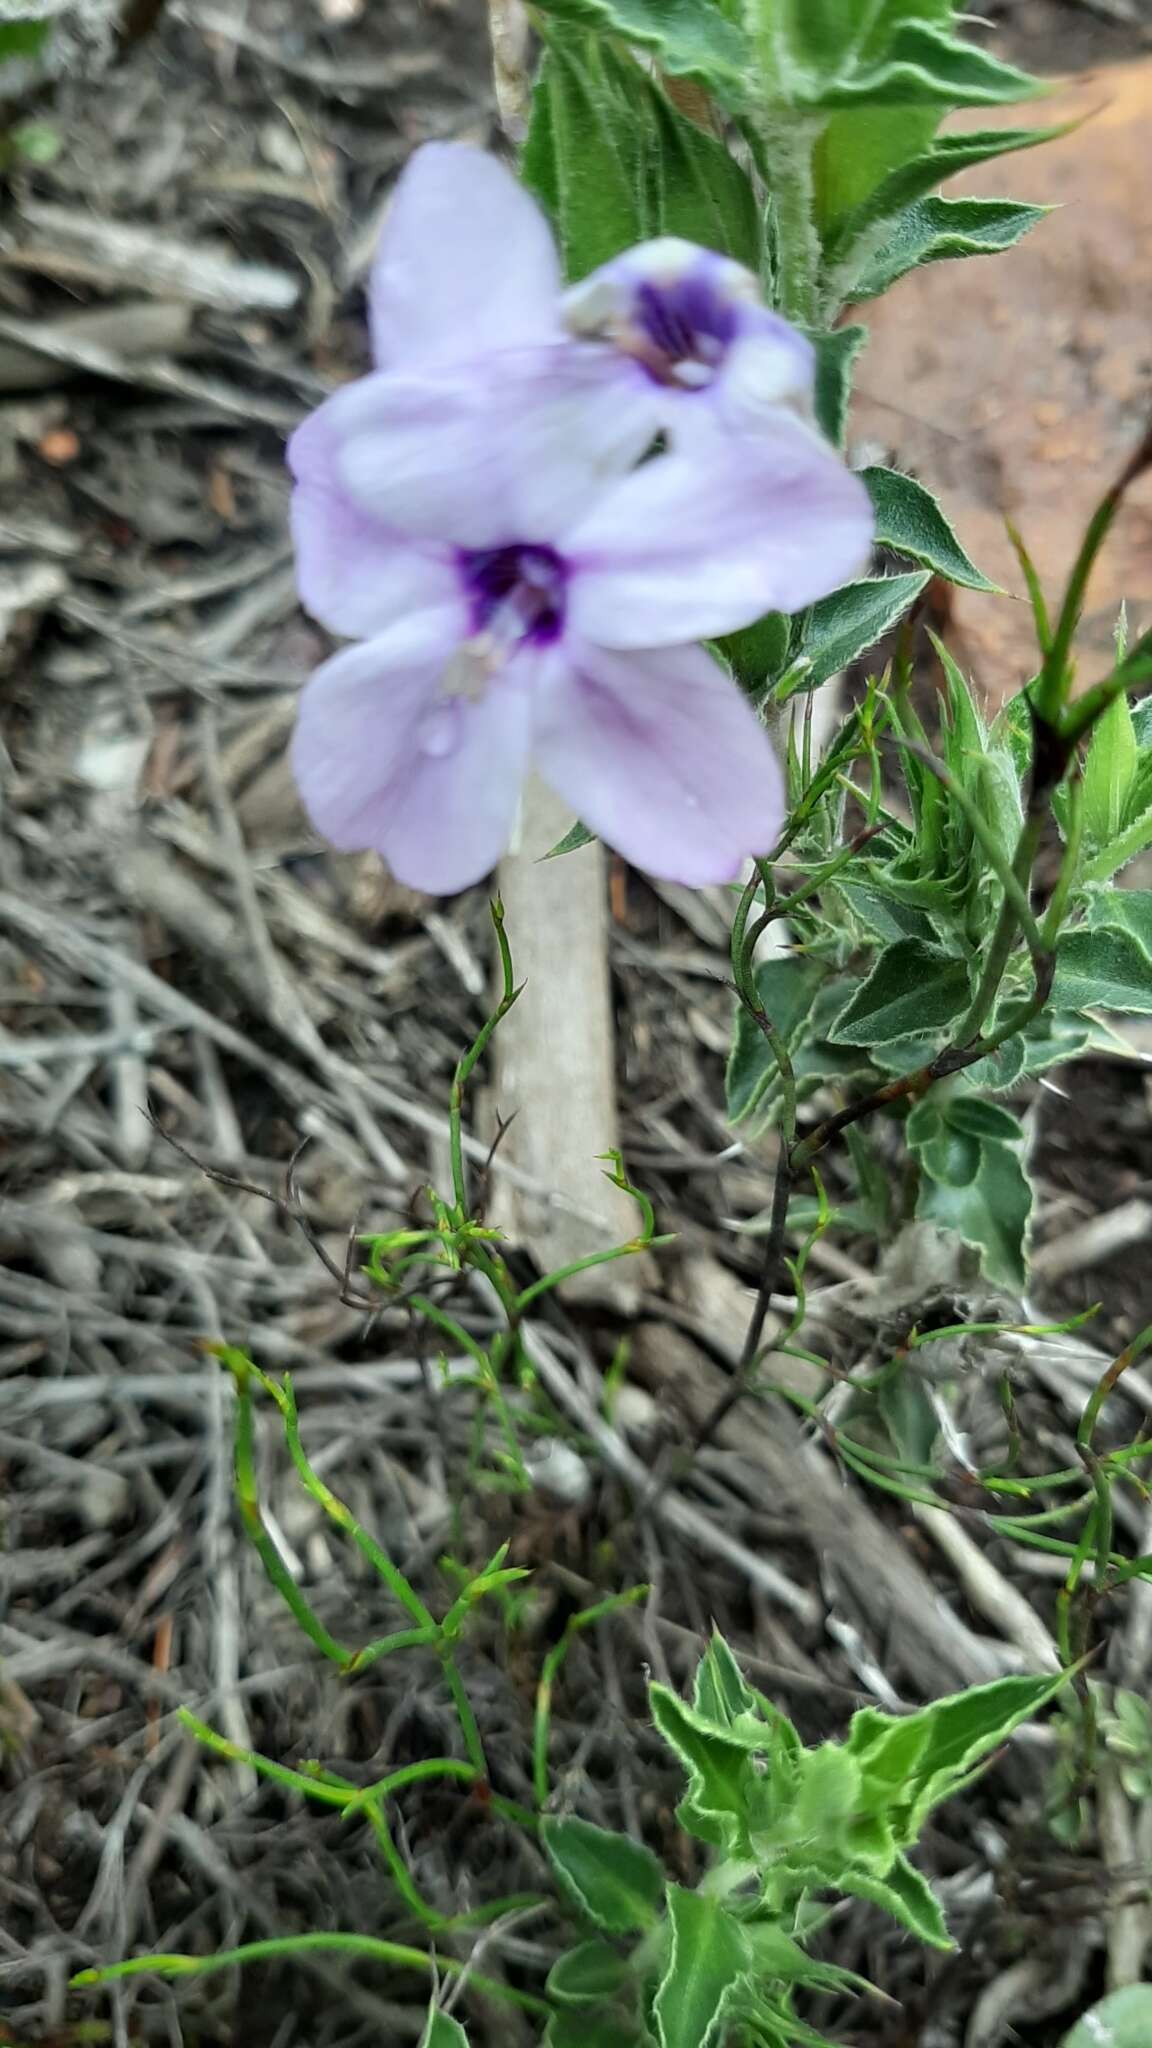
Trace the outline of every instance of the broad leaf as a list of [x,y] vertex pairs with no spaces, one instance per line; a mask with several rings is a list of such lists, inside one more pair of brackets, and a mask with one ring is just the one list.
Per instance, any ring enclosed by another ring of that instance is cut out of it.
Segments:
[[871,1873],[846,1871],[839,1888],[869,1900],[888,1913],[928,1946],[948,1950],[955,1946],[948,1932],[940,1904],[925,1878],[900,1854],[890,1871],[882,1879]]
[[653,225],[642,209],[643,182],[638,171],[637,152],[641,144],[640,121],[606,76],[604,54],[593,38],[558,37],[546,51],[533,97],[532,116],[520,163],[521,178],[550,214],[562,250],[566,277],[576,281],[649,233]]
[[873,870],[876,879],[868,884],[837,881],[836,889],[859,922],[874,936],[884,940],[896,940],[906,937],[918,939],[931,944],[937,936],[931,921],[921,910],[885,893],[882,867]]
[[808,610],[798,621],[793,637],[792,660],[808,663],[794,688],[806,691],[813,689],[866,654],[900,620],[930,579],[927,572],[868,579],[846,585]]
[[1001,252],[1013,246],[1052,209],[1025,203],[976,198],[952,199],[926,198],[907,208],[898,218],[882,247],[872,256],[853,283],[851,297],[856,303],[879,295],[912,270],[937,261]]
[[836,1042],[866,1047],[944,1028],[960,1015],[969,999],[968,970],[965,963],[915,939],[901,939],[883,950],[868,976],[833,1022],[828,1035]]
[[665,97],[638,73],[650,101],[654,139],[655,207],[659,231],[728,254],[758,276],[761,268],[763,235],[761,210],[748,176],[724,144],[678,114]]
[[814,406],[817,422],[828,440],[837,448],[843,447],[854,371],[856,360],[867,338],[868,330],[859,324],[839,327],[829,333],[812,336],[816,352]]
[[709,0],[535,0],[539,13],[567,24],[622,38],[625,42],[654,52],[660,70],[667,76],[692,78],[730,102],[743,99],[751,62],[746,40],[738,25]]
[[665,1879],[662,1867],[650,1850],[623,1835],[610,1832],[579,1819],[545,1816],[541,1822],[541,1838],[561,1887],[584,1915],[605,1933],[622,1934],[654,1925],[663,1899]]
[[1069,1010],[1103,1009],[1132,1014],[1152,1014],[1152,964],[1139,941],[1129,932],[1113,929],[1090,930],[1081,928],[1065,935],[1058,943],[1053,998],[1054,1005]]
[[1016,1151],[1005,1145],[968,1140],[976,1163],[974,1172],[964,1185],[950,1184],[927,1173],[922,1176],[916,1215],[952,1230],[981,1251],[983,1265],[989,1276],[1015,1288],[1023,1288],[1026,1278],[1025,1243],[1032,1202],[1032,1188]]
[[860,1710],[852,1718],[845,1744],[867,1774],[880,1767],[882,1758],[894,1754],[891,1746],[910,1742],[909,1730],[919,1731],[919,1750],[902,1784],[890,1774],[896,1801],[908,1812],[909,1839],[913,1839],[928,1811],[951,1795],[1014,1731],[1048,1704],[1065,1684],[1065,1674],[1007,1677],[931,1702],[910,1716],[896,1717],[871,1707]]
[[653,2013],[660,2048],[709,2048],[719,2040],[730,2001],[751,1965],[749,1946],[739,1925],[718,1899],[673,1885],[667,1894],[671,1939],[667,1968],[654,1998]]
[[871,497],[876,519],[875,540],[922,564],[953,583],[989,593],[998,589],[969,559],[934,497],[924,486],[900,472],[882,467],[868,467],[860,473]]
[[871,103],[891,107],[936,107],[946,109],[1004,104],[1035,97],[1047,90],[1038,80],[987,52],[926,23],[907,22],[896,30],[883,63],[798,87],[796,95],[799,104],[824,109],[857,107]]
[[[742,1004],[738,1012],[726,1077],[727,1113],[734,1124],[744,1120],[760,1105],[766,1093],[779,1079],[779,1068],[767,1039]],[[784,958],[763,962],[756,971],[756,985],[766,1013],[790,1047],[802,1031],[825,972],[819,964],[803,958]]]
[[1147,2048],[1152,2039],[1152,1986],[1144,1983],[1126,1986],[1111,1993],[1084,2015],[1063,2039],[1061,2048]]
[[549,1996],[561,2004],[576,2006],[606,2001],[616,1996],[630,1981],[628,1964],[608,1943],[588,1940],[558,1958],[549,1974],[546,1987]]

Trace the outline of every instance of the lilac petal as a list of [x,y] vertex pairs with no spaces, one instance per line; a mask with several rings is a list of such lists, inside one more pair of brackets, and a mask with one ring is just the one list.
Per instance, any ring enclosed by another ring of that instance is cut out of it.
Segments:
[[482,878],[497,861],[511,834],[527,756],[528,698],[514,667],[496,678],[479,701],[444,694],[445,675],[456,645],[423,620],[338,654],[318,670],[303,690],[292,750],[293,769],[302,798],[316,829],[338,849],[379,851],[402,882],[434,894],[450,894]]
[[739,690],[701,648],[681,647],[620,653],[570,642],[553,652],[537,692],[532,750],[540,771],[585,824],[637,866],[659,876],[695,886],[733,879],[748,856],[770,851],[785,816],[782,777],[766,734]]
[[819,436],[790,414],[780,412],[770,433],[714,445],[706,461],[686,452],[655,458],[613,488],[566,539],[565,552],[573,571],[569,618],[574,631],[609,647],[648,647],[713,637],[749,624],[770,609],[791,613],[827,594],[861,570],[869,554],[874,520],[866,489]]
[[641,406],[622,406],[616,368],[599,353],[562,342],[553,347],[505,354],[467,372],[434,380],[377,374],[344,388],[329,404],[339,443],[335,466],[344,486],[364,509],[412,537],[470,547],[556,540],[595,502],[607,483],[626,474],[652,439],[651,417]]
[[373,266],[369,290],[372,343],[377,367],[437,371],[493,350],[555,340],[559,331],[560,268],[548,226],[536,204],[494,156],[464,144],[428,143],[414,153],[395,188]]
[[332,632],[356,638],[375,636],[406,614],[454,607],[463,622],[463,599],[453,564],[440,551],[417,545],[361,507],[344,488],[338,474],[340,439],[334,420],[335,403],[329,399],[299,427],[288,444],[288,460],[296,481],[291,503],[291,523],[296,559],[297,586],[303,606]]

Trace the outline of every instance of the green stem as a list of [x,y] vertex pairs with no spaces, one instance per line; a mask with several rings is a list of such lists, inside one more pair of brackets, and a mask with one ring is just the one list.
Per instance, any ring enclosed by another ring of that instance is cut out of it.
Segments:
[[[1006,891],[975,998],[953,1036],[956,1046],[964,1046],[979,1036],[983,1025],[994,1005],[1020,926],[1020,919],[1014,898]],[[1022,890],[1029,881],[1042,836],[1046,810],[1041,808],[1030,808],[1021,831],[1012,865],[1012,875]]]
[[471,1988],[544,2018],[552,2012],[547,2002],[468,1969],[468,1964],[443,1953],[432,1954],[408,1946],[357,1934],[333,1932],[300,1934],[254,1941],[207,1956],[165,1953],[136,1957],[102,1968],[85,1969],[71,1978],[72,1987],[81,1988],[145,1974],[183,1977],[209,1975],[244,1963],[283,1959],[289,1961],[308,1953],[342,1953],[435,1977],[438,1972],[457,1978],[467,1970]]

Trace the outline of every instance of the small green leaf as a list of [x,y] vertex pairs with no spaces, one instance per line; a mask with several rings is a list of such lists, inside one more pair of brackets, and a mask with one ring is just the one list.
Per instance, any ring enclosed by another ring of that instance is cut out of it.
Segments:
[[940,1904],[924,1877],[900,1854],[884,1878],[859,1871],[845,1872],[840,1888],[866,1899],[879,1906],[927,1945],[938,1949],[949,1950],[955,1946],[948,1932]]
[[1013,246],[1052,209],[1025,203],[976,198],[954,199],[926,198],[907,208],[898,218],[882,248],[873,255],[852,286],[853,301],[860,302],[884,293],[892,284],[912,270],[937,261],[1001,252]]
[[419,2048],[469,2048],[467,2036],[463,2027],[455,2018],[434,2007],[429,2012],[425,2029],[420,2040]]
[[835,448],[843,448],[856,359],[868,338],[868,330],[862,324],[840,326],[830,332],[812,335],[816,356],[814,408],[817,421],[822,431]]
[[650,1850],[623,1835],[611,1832],[579,1819],[545,1816],[541,1822],[542,1841],[561,1887],[591,1922],[606,1933],[621,1934],[653,1926],[663,1899],[665,1879],[662,1867]]
[[1064,935],[1058,943],[1053,995],[1054,1005],[1069,1010],[1105,1009],[1130,1014],[1152,1014],[1152,964],[1138,940],[1130,932],[1113,929],[1090,930],[1081,928]]
[[979,130],[937,136],[926,151],[898,164],[855,206],[833,221],[825,238],[828,260],[850,268],[854,244],[866,245],[878,225],[895,218],[916,201],[934,193],[945,180],[963,170],[1008,153],[1032,148],[1064,136],[1074,124],[1064,123],[1045,128]]
[[1061,2048],[1147,2048],[1152,2039],[1152,1986],[1136,1983],[1114,1991],[1086,2013],[1063,2039]]
[[653,2012],[660,2048],[708,2048],[719,2041],[728,2006],[751,1965],[750,1949],[742,1930],[720,1901],[702,1893],[671,1886],[667,1899],[672,1941],[667,1968],[655,1996]]
[[1139,751],[1133,720],[1126,698],[1121,694],[1093,726],[1083,772],[1083,821],[1086,841],[1092,850],[1108,845],[1129,820],[1128,805],[1138,769]]
[[648,1695],[655,1728],[681,1761],[689,1780],[689,1791],[678,1812],[682,1827],[696,1837],[729,1850],[748,1849],[749,1754],[767,1746],[768,1732],[742,1739],[734,1727],[722,1726],[697,1713],[666,1687],[650,1683]]
[[991,593],[999,588],[983,575],[970,560],[932,494],[912,478],[890,469],[870,466],[860,473],[868,489],[876,517],[876,541],[916,561],[955,584]]
[[875,880],[869,884],[837,882],[836,887],[854,915],[871,934],[884,940],[896,940],[906,937],[918,939],[931,944],[937,936],[931,921],[924,912],[885,893],[883,868],[873,869]]
[[549,860],[579,849],[595,842],[597,836],[581,823],[577,821],[561,839],[540,859]]
[[699,1661],[694,1678],[693,1705],[695,1712],[704,1719],[723,1726],[731,1726],[741,1715],[756,1711],[757,1695],[747,1683],[725,1638],[715,1629],[707,1649]]
[[862,1782],[859,1764],[843,1745],[829,1742],[803,1753],[794,1802],[788,1817],[789,1828],[795,1840],[817,1842],[823,1847],[833,1847],[840,1841],[845,1824],[851,1819],[859,1804]]
[[781,613],[768,613],[752,625],[717,641],[716,645],[721,656],[731,669],[741,687],[755,696],[786,667],[791,621]]
[[916,1212],[918,1217],[950,1229],[981,1250],[987,1275],[1012,1287],[1023,1288],[1026,1279],[1025,1238],[1032,1205],[1032,1188],[1016,1151],[999,1143],[969,1142],[975,1149],[975,1171],[964,1185],[950,1185],[942,1178],[922,1177]]
[[[803,1029],[824,974],[822,966],[808,959],[786,957],[763,962],[756,970],[756,983],[761,1002],[774,1025],[790,1047]],[[742,1005],[737,1014],[734,1038],[726,1075],[727,1113],[733,1123],[741,1122],[754,1112],[779,1074],[771,1047],[755,1022]]]
[[558,2003],[575,2006],[606,2001],[616,1996],[629,1982],[630,1974],[627,1962],[609,1944],[599,1941],[588,1941],[563,1954],[552,1967],[547,1980],[546,1991]]
[[654,51],[661,71],[671,77],[690,77],[732,103],[742,100],[751,62],[746,40],[737,24],[729,19],[709,0],[536,0],[537,11],[558,21],[609,36],[619,36],[625,43]]
[[1106,928],[1126,932],[1134,938],[1148,959],[1152,963],[1152,891],[1119,888],[1102,890],[1094,894],[1089,903],[1090,921],[1093,929]]
[[794,635],[791,660],[809,663],[794,687],[806,691],[814,689],[864,655],[902,618],[929,580],[928,572],[921,572],[862,580],[844,586],[800,616]]
[[902,939],[884,949],[869,974],[834,1021],[828,1035],[836,1042],[867,1047],[945,1027],[961,1013],[970,996],[967,964],[917,940]]

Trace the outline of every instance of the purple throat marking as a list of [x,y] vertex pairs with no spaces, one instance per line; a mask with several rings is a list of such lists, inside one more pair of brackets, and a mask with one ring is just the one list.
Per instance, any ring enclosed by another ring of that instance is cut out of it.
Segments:
[[708,280],[691,274],[666,286],[644,281],[636,291],[637,322],[654,350],[654,360],[644,359],[650,373],[662,382],[662,371],[671,372],[679,365],[694,362],[715,373],[736,334],[739,313],[733,304],[720,297]]
[[495,628],[502,636],[543,646],[557,639],[563,630],[568,570],[560,555],[547,546],[513,543],[494,548],[461,550],[458,560],[471,605],[472,631],[476,635]]

